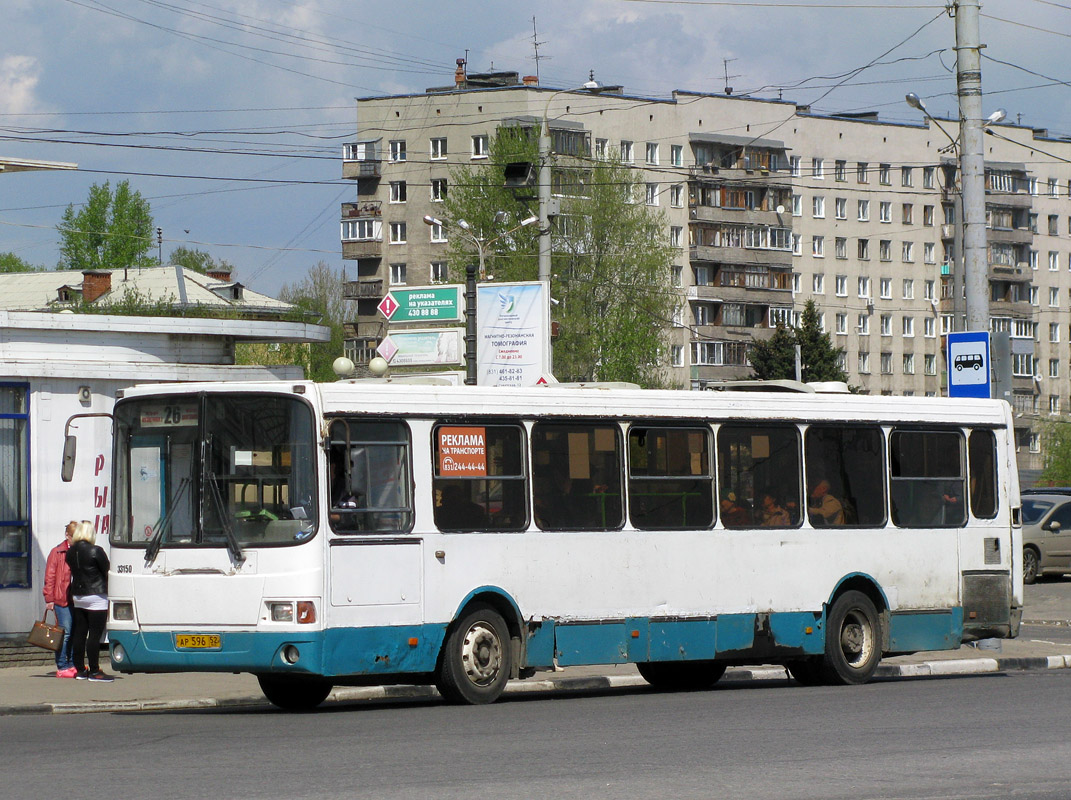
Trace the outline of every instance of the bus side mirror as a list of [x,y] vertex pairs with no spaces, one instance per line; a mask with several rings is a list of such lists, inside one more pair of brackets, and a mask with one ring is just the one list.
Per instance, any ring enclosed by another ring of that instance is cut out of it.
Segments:
[[64,442],[62,463],[61,470],[61,477],[63,482],[72,482],[76,461],[77,439],[76,435],[68,434],[65,438]]

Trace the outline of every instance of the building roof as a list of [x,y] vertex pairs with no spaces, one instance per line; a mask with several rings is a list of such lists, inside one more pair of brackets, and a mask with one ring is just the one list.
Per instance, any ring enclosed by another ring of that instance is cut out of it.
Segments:
[[[149,303],[169,299],[175,307],[201,307],[219,309],[234,309],[255,317],[279,317],[295,310],[294,305],[251,290],[232,280],[221,280],[189,269],[167,266],[124,270],[94,270],[90,274],[110,284],[110,288],[91,302],[104,305],[122,301],[129,291]],[[17,311],[58,311],[78,303],[86,276],[82,271],[68,270],[63,271],[25,272],[0,274],[0,310]]]
[[77,164],[69,162],[46,161],[6,157],[0,157],[0,172],[15,172],[41,170],[70,170],[77,169]]

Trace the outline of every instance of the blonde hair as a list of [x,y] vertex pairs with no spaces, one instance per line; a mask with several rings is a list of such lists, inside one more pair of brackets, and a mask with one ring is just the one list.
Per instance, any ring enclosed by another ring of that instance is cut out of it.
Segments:
[[91,544],[95,544],[96,532],[92,523],[86,519],[76,524],[74,531],[71,538],[71,542],[86,541]]

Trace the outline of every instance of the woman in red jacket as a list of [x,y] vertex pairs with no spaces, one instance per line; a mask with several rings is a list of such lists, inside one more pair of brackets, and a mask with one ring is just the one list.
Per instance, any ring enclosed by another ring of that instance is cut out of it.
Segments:
[[53,610],[58,624],[64,629],[64,637],[62,645],[55,655],[58,678],[75,678],[77,671],[72,660],[71,647],[72,612],[70,607],[69,590],[71,579],[71,571],[65,559],[77,521],[70,521],[66,527],[64,541],[52,549],[47,557],[43,592],[46,603],[46,610]]

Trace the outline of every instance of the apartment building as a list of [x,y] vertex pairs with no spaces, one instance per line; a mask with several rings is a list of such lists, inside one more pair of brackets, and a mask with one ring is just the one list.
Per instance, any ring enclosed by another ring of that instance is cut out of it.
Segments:
[[[770,335],[779,321],[795,322],[806,300],[814,299],[853,385],[873,394],[938,395],[945,385],[943,334],[965,328],[965,307],[957,223],[961,217],[957,162],[945,133],[935,125],[886,122],[873,113],[828,116],[788,101],[677,91],[669,99],[630,95],[619,86],[593,92],[544,87],[511,71],[468,75],[460,64],[453,84],[416,94],[358,99],[358,136],[344,147],[343,175],[356,181],[356,198],[342,205],[342,257],[356,261],[356,278],[345,287],[356,308],[347,347],[356,364],[367,363],[387,328],[374,308],[392,285],[422,285],[446,280],[446,231],[422,224],[423,215],[439,216],[451,169],[488,158],[488,143],[500,125],[536,126],[548,118],[557,152],[599,158],[613,152],[635,167],[645,188],[643,201],[662,210],[678,255],[665,279],[680,292],[680,305],[668,332],[664,366],[682,389],[749,375],[748,343]],[[1071,140],[1034,129],[1000,124],[986,138],[986,178],[989,237],[988,277],[992,330],[1010,334],[1021,468],[1039,467],[1039,422],[1069,410],[1071,387]],[[955,137],[956,122],[941,123]]]

